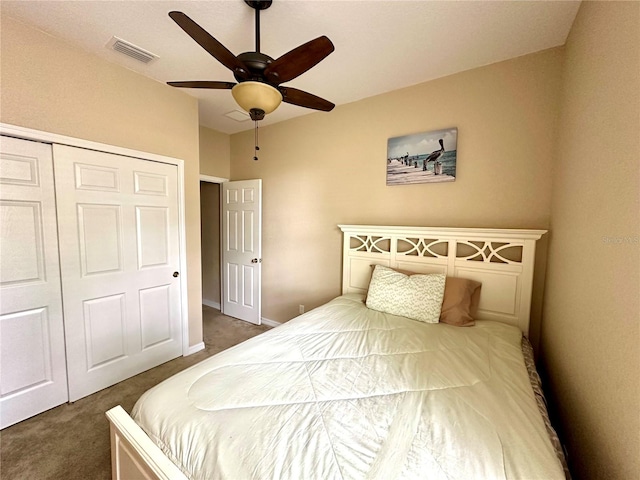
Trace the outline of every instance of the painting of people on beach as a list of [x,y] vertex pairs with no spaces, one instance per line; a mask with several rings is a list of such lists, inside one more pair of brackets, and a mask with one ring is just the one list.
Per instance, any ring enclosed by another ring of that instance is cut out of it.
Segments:
[[456,173],[457,143],[457,128],[453,128],[389,138],[387,152],[387,185],[402,185],[420,183],[435,183],[455,181]]

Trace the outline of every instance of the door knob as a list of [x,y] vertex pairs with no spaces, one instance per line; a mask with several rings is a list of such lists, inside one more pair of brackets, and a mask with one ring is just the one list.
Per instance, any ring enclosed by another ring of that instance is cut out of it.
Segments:
[[179,271],[178,273],[177,271],[173,273],[173,277],[178,277],[179,275]]
[[251,263],[257,264],[255,263],[261,263],[262,260],[257,258],[255,258],[251,260]]

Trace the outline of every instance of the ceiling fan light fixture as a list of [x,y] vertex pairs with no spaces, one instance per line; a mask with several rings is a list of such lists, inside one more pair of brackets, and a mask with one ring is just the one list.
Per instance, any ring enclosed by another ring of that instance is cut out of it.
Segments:
[[239,106],[250,114],[252,110],[260,110],[267,114],[271,113],[278,108],[283,98],[280,92],[275,88],[263,82],[250,81],[247,81],[236,84],[232,89],[232,95]]

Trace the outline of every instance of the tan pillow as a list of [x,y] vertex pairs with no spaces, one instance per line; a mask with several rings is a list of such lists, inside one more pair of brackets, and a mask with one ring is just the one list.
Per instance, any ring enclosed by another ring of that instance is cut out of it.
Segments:
[[[450,325],[459,326],[471,326],[475,325],[475,318],[477,314],[481,288],[481,283],[473,280],[464,278],[447,276],[446,279],[444,295],[439,321]],[[410,276],[418,273],[412,272],[400,269],[392,269],[398,272]],[[376,265],[371,265],[373,271]]]
[[477,313],[481,286],[481,283],[473,280],[456,277],[447,277],[446,280],[444,296],[440,318],[440,322],[456,326],[471,326],[475,325],[474,319]]

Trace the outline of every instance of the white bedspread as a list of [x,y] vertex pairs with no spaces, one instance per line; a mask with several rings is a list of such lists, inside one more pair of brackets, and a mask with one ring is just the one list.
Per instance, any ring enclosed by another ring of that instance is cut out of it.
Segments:
[[523,359],[519,329],[495,322],[480,322],[474,327],[457,327],[441,324],[427,324],[367,309],[359,295],[344,295],[317,309],[221,353],[173,377],[144,394],[133,409],[133,418],[188,477],[196,479],[397,479],[564,479],[563,471],[550,442],[536,404]]

